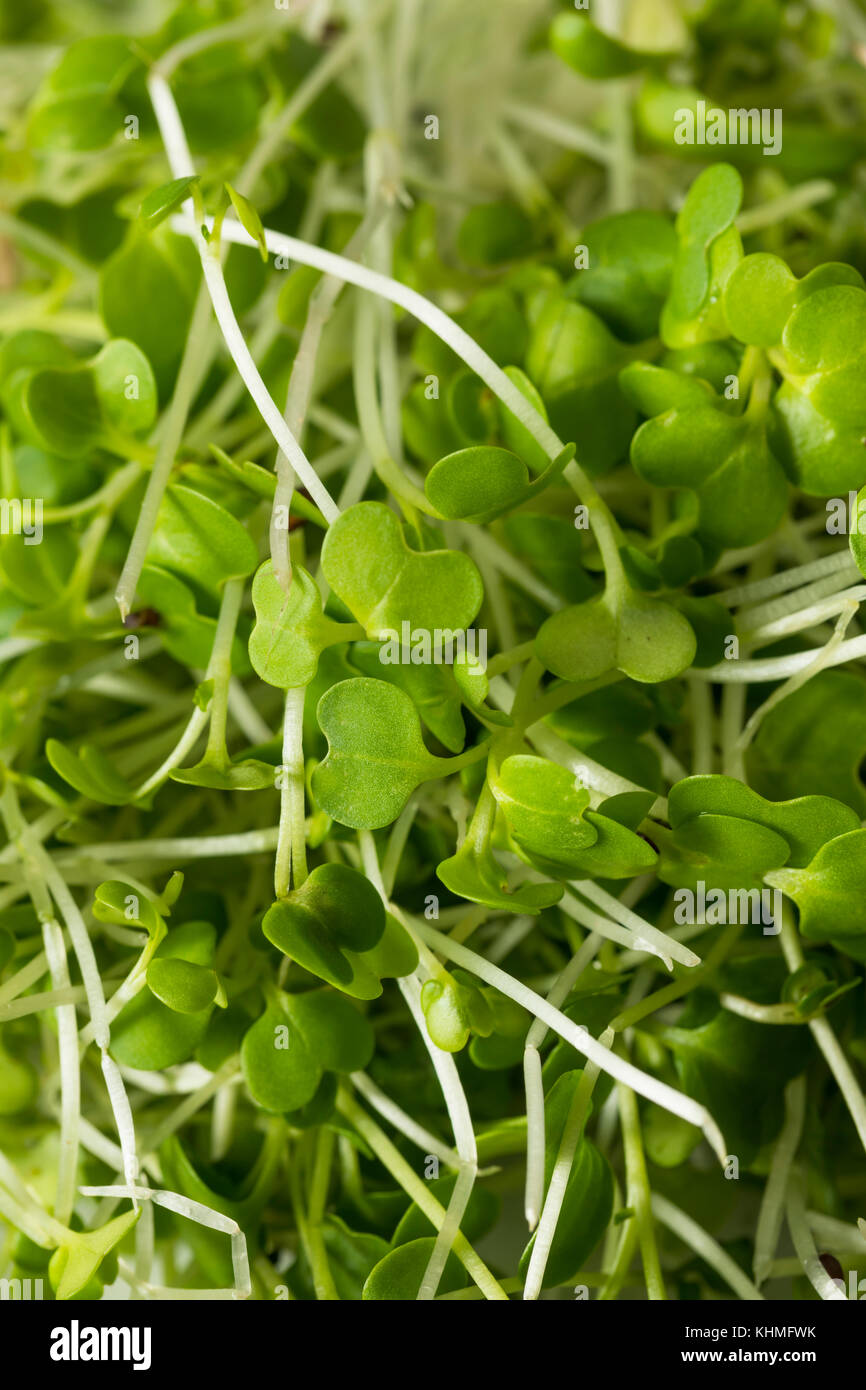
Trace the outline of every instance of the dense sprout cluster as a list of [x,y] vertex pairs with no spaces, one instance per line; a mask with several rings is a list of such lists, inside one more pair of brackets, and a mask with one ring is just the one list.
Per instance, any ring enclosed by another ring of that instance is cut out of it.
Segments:
[[[322,5],[186,4],[158,16],[133,4],[115,19],[44,3],[0,7],[4,65],[17,69],[1,110],[0,655],[0,1276],[44,1278],[48,1296],[265,1299],[844,1298],[864,1268],[866,849],[862,488],[866,478],[865,20],[853,0],[841,12],[768,0],[637,0],[625,6],[346,0]],[[775,112],[780,147],[676,139],[707,107]]]

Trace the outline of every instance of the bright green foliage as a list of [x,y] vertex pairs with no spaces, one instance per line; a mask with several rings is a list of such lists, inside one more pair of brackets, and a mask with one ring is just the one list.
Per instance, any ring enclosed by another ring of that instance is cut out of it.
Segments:
[[257,572],[251,589],[257,620],[250,637],[249,650],[251,665],[260,679],[283,689],[307,685],[315,676],[321,651],[326,647],[345,640],[355,634],[351,625],[336,623],[324,616],[320,594],[312,577],[300,566],[294,567],[288,596],[283,590],[273,571],[273,563],[269,559]]
[[323,572],[331,588],[362,624],[370,638],[400,631],[402,622],[407,620],[413,629],[431,630],[436,627],[459,630],[468,626],[476,615],[484,595],[480,578],[474,563],[463,554],[442,550],[419,551],[411,547],[396,515],[384,504],[367,502],[351,507],[329,528],[322,551]]
[[335,820],[355,828],[378,828],[396,819],[412,791],[423,782],[442,774],[448,767],[448,760],[432,755],[424,745],[418,716],[410,698],[396,686],[367,678],[360,678],[333,685],[320,700],[316,717],[328,741],[328,756],[314,772],[313,790],[318,802]]
[[591,680],[617,667],[634,680],[651,683],[670,679],[684,670],[694,657],[696,647],[694,634],[686,619],[668,603],[624,587],[556,613],[543,624],[535,643],[537,656],[552,673],[572,681]]
[[83,1233],[70,1232],[52,1255],[48,1268],[49,1279],[59,1301],[100,1298],[105,1283],[112,1283],[117,1273],[117,1262],[113,1249],[131,1230],[139,1219],[140,1211],[131,1211],[111,1220],[97,1230]]
[[305,1301],[574,1301],[812,1300],[828,1295],[829,1254],[855,1276],[865,1127],[866,639],[861,635],[866,513],[866,98],[856,6],[757,0],[648,0],[589,9],[537,0],[408,3],[111,5],[0,1],[0,283],[0,1282],[36,1275],[50,1300]]
[[707,169],[693,182],[676,222],[678,249],[673,263],[670,292],[661,314],[661,333],[665,344],[674,348],[725,337],[726,328],[721,310],[720,295],[742,254],[740,237],[733,225],[742,200],[742,181],[735,168],[726,164],[716,164]]
[[217,991],[215,987],[207,1001],[198,1009],[176,1007],[179,1000],[187,1004],[197,1002],[192,996],[197,991],[201,999],[208,991],[200,985],[211,977],[216,935],[213,926],[205,922],[188,922],[171,930],[157,949],[152,964],[159,962],[173,966],[182,962],[198,968],[199,973],[188,972],[198,983],[191,988],[180,984],[177,974],[169,974],[169,987],[165,988],[166,972],[163,965],[157,966],[157,981],[173,1001],[170,1005],[150,987],[141,990],[120,1012],[112,1027],[111,1055],[122,1065],[145,1069],[160,1069],[187,1060],[204,1037]]
[[374,1051],[374,1034],[367,1020],[346,1000],[325,990],[296,995],[275,993],[266,1010],[244,1036],[240,1054],[244,1079],[255,1103],[269,1112],[282,1113],[297,1110],[311,1100],[318,1088],[325,1071],[348,1072],[365,1068]]

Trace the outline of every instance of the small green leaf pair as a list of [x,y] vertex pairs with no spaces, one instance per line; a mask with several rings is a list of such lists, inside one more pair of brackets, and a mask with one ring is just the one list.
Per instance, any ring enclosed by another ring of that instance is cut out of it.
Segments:
[[[491,786],[516,848],[529,862],[552,877],[572,879],[588,876],[602,878],[626,878],[654,869],[657,859],[652,846],[629,827],[613,805],[611,815],[604,814],[609,804],[603,802],[598,811],[589,810],[589,793],[576,787],[573,776],[561,766],[533,756],[517,755],[506,758]],[[638,802],[638,822],[646,812],[645,801]]]
[[271,943],[310,972],[349,995],[361,999],[377,998],[382,992],[381,978],[408,975],[417,965],[417,951],[404,929],[385,910],[378,892],[364,876],[348,866],[334,863],[319,866],[286,898],[274,903],[263,918],[262,931]]
[[623,389],[645,414],[653,415],[638,429],[631,442],[630,459],[637,473],[655,486],[693,489],[698,501],[700,534],[719,547],[753,544],[771,532],[779,522],[787,507],[788,487],[784,471],[768,444],[764,416],[727,414],[704,381],[646,364],[633,364],[620,374]]
[[285,689],[306,686],[315,677],[321,652],[326,648],[362,635],[359,625],[339,623],[325,617],[320,594],[312,576],[299,565],[294,565],[288,595],[283,590],[273,571],[273,562],[269,559],[257,570],[252,587],[252,597],[257,620],[249,640],[250,661],[257,675],[269,684]]
[[157,386],[149,360],[135,343],[120,337],[108,341],[95,356],[84,362],[50,335],[37,330],[25,330],[6,342],[2,359],[2,403],[18,431],[26,438],[63,457],[82,458],[101,447],[123,456],[126,439],[132,440],[149,432],[157,416]]
[[[460,969],[425,981],[421,991],[421,1004],[430,1037],[437,1046],[447,1052],[461,1051],[474,1033],[473,1044],[496,1040],[520,1038],[520,1052],[530,1019],[525,1011],[490,987],[479,986],[472,976]],[[493,1054],[477,1054],[473,1049],[473,1061],[483,1066],[490,1057],[494,1063],[487,1069],[495,1069],[498,1065]]]
[[225,996],[213,968],[216,934],[214,927],[207,922],[186,922],[170,931],[157,949],[148,967],[147,984],[120,1012],[112,1025],[110,1053],[119,1064],[142,1070],[161,1070],[189,1059],[203,1039],[215,1004],[225,1005]]
[[301,994],[286,994],[273,989],[265,1011],[244,1035],[240,1053],[242,1072],[252,1099],[267,1112],[283,1114],[299,1110],[314,1098],[327,1072],[347,1073],[367,1067],[375,1048],[375,1037],[371,1024],[346,998],[324,989]]
[[866,293],[856,272],[843,276],[844,267],[825,266],[812,273],[820,286],[796,303],[783,329],[780,350],[771,356],[786,379],[773,401],[782,455],[794,481],[807,492],[819,495],[859,488],[864,480],[863,442],[866,418],[863,395],[866,384],[866,349],[862,338],[866,327]]
[[834,842],[859,826],[857,815],[843,803],[824,796],[803,796],[790,801],[770,802],[736,779],[720,776],[702,776],[685,779],[674,786],[669,798],[670,837],[663,838],[659,878],[675,886],[693,888],[702,880],[708,888],[751,891],[766,882],[777,886],[775,874],[784,865],[793,871],[809,863],[828,842]]
[[613,585],[609,584],[600,596],[556,612],[544,622],[535,640],[535,654],[548,670],[567,680],[577,682],[592,680],[617,667],[637,682],[652,683],[672,679],[690,666],[696,651],[695,635],[686,618],[669,603],[634,590],[623,579]]
[[476,566],[465,554],[446,550],[417,551],[409,546],[403,526],[390,508],[379,502],[361,502],[347,509],[329,528],[322,549],[322,568],[328,583],[372,639],[400,632],[402,623],[407,620],[413,629],[432,632],[436,629],[459,632],[471,624],[483,601],[483,586]]

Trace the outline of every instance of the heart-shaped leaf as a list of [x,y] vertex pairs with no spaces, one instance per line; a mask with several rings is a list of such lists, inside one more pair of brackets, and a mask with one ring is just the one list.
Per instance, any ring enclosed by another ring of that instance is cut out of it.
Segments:
[[291,584],[287,595],[273,573],[273,563],[269,559],[257,570],[252,587],[252,597],[257,620],[249,640],[250,661],[257,675],[270,684],[285,689],[306,686],[315,676],[321,651],[327,647],[361,634],[356,625],[336,623],[324,616],[321,597],[312,576],[298,564],[293,567]]
[[854,268],[840,263],[826,263],[817,267],[799,281],[782,258],[768,253],[757,253],[744,258],[733,272],[725,288],[725,314],[732,334],[742,342],[771,348],[781,342],[786,323],[796,306],[817,290],[836,285],[848,285],[864,289],[863,277]]
[[409,697],[400,689],[385,682],[362,677],[337,683],[322,696],[317,709],[317,720],[328,741],[329,753],[313,774],[312,787],[317,803],[334,819],[353,828],[380,828],[396,819],[414,788],[424,781],[449,773],[449,760],[430,755],[423,742],[418,715]]
[[587,602],[560,610],[546,620],[539,631],[535,643],[536,654],[547,669],[569,681],[592,680],[617,666],[634,680],[651,683],[672,679],[691,664],[696,650],[695,636],[686,618],[668,603],[640,593],[623,585]]
[[787,862],[790,852],[787,840],[775,830],[752,821],[728,815],[701,813],[682,822],[670,836],[662,838],[659,878],[673,886],[695,890],[700,882],[708,889],[727,891],[760,889],[769,870],[778,868]]
[[777,868],[767,875],[767,882],[780,889],[796,902],[800,912],[800,931],[804,936],[815,939],[847,940],[866,936],[862,907],[863,896],[866,891],[866,831],[858,828],[824,843],[806,867]]
[[342,995],[323,989],[285,996],[284,1001],[291,1022],[302,1036],[309,1051],[324,1070],[346,1073],[365,1069],[371,1061],[375,1048],[375,1035],[372,1025],[365,1016]]
[[859,769],[866,752],[866,685],[853,671],[830,670],[820,672],[768,713],[747,753],[746,764],[750,783],[758,793],[774,800],[793,799],[805,794],[827,795],[850,805],[861,818],[866,817],[866,795]]
[[528,854],[539,854],[566,874],[573,864],[575,853],[593,843],[598,834],[583,816],[590,804],[589,792],[576,787],[573,776],[564,768],[539,757],[515,754],[505,759],[491,784],[493,792],[513,838]]
[[459,753],[464,745],[466,734],[461,711],[461,699],[460,664],[455,660],[452,670],[442,664],[412,665],[401,661],[394,663],[386,659],[391,654],[388,644],[354,642],[351,653],[351,663],[365,675],[392,683],[409,695],[424,725],[453,753]]
[[437,628],[459,631],[468,627],[479,610],[483,597],[483,587],[476,567],[466,554],[443,550],[420,552],[409,548],[401,522],[385,504],[375,502],[361,502],[347,509],[328,529],[322,550],[322,568],[329,585],[362,624],[371,639],[401,632],[404,620],[413,628],[431,632]]
[[763,420],[727,416],[710,404],[669,410],[644,423],[633,437],[630,454],[636,473],[657,486],[693,488],[698,497],[700,530],[713,542],[723,546],[749,545],[764,537],[779,523],[787,505],[788,489],[784,471],[770,449]]

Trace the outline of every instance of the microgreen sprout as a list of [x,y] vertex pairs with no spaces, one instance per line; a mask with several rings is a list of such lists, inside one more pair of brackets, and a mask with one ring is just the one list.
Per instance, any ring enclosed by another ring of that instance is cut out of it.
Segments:
[[[862,85],[842,59],[864,28],[848,6],[625,4],[591,15],[530,0],[315,6],[183,6],[152,32],[102,34],[85,4],[21,21],[21,61],[41,69],[8,96],[0,266],[0,752],[0,1279],[42,1271],[52,1299],[380,1301],[626,1299],[840,1299],[834,1268],[864,1269],[863,1215],[866,820],[864,679],[866,352]],[[778,151],[681,147],[673,113],[739,106],[743,53],[755,81],[802,89]],[[468,121],[467,84],[490,108]]]

